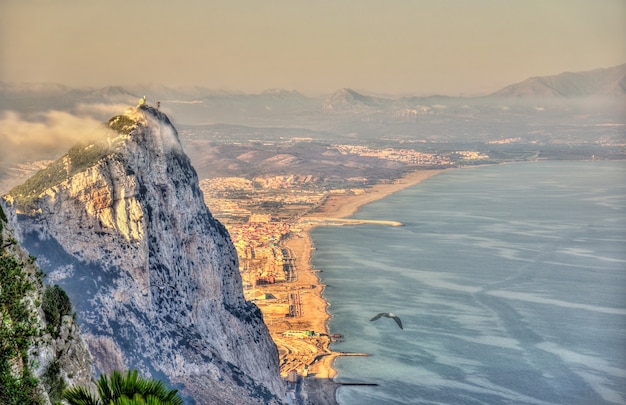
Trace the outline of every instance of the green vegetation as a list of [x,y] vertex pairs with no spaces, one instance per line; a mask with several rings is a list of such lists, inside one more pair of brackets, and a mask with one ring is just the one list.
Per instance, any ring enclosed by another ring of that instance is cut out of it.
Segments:
[[[43,332],[40,318],[37,313],[37,308],[41,305],[50,332],[53,337],[58,337],[63,316],[72,314],[72,306],[68,296],[59,286],[48,286],[41,295],[43,274],[34,264],[35,259],[32,255],[24,259],[13,249],[7,248],[15,243],[2,245],[0,253],[0,404],[16,405],[28,404],[37,405],[45,403],[42,393],[45,388],[52,404],[61,404],[62,394],[66,387],[66,383],[61,375],[61,365],[57,357],[46,365],[40,381],[33,375],[32,369],[38,362],[28,356],[29,349],[35,348],[42,342]],[[0,225],[6,226],[3,216]],[[6,237],[6,229],[1,236]]]
[[0,207],[0,231],[1,233],[3,229],[3,225],[6,221],[7,223],[7,219],[6,215],[3,210],[1,206]]
[[183,401],[178,394],[176,389],[171,390],[167,389],[161,381],[149,379],[144,379],[138,376],[137,370],[128,371],[125,375],[116,370],[111,374],[110,378],[105,375],[101,375],[97,383],[98,391],[98,395],[95,395],[86,388],[82,387],[74,387],[64,391],[63,396],[70,405],[136,405],[144,404],[151,405],[183,405]]
[[72,314],[72,304],[66,292],[58,285],[46,286],[44,290],[43,297],[42,307],[47,325],[47,331],[56,339],[59,335],[63,317]]
[[65,381],[61,376],[61,366],[59,360],[55,359],[49,363],[42,377],[45,386],[48,387],[48,394],[51,404],[60,404],[63,398],[62,396],[64,391],[67,387],[67,383]]
[[136,128],[138,122],[136,122],[127,116],[123,115],[118,115],[111,118],[108,122],[108,126],[115,131],[121,134],[125,135],[129,135],[132,130]]
[[4,223],[7,222],[7,218],[1,206],[0,207],[0,246],[3,246],[4,244],[4,238],[2,232],[4,227]]
[[35,201],[44,191],[61,183],[73,175],[83,171],[92,166],[98,161],[111,153],[112,151],[106,140],[93,143],[78,143],[71,148],[68,153],[48,166],[47,168],[41,170],[23,184],[12,189],[9,194],[15,198],[17,202],[17,208],[23,212],[29,212],[36,209]]
[[[8,194],[14,197],[17,202],[17,207],[20,211],[28,213],[37,209],[35,201],[44,191],[61,183],[75,174],[83,171],[91,167],[100,160],[114,152],[116,145],[111,145],[109,139],[102,139],[89,142],[80,142],[71,147],[65,155],[34,175],[23,184],[12,189]],[[108,126],[116,132],[127,135],[137,126],[137,122],[124,115],[119,115],[109,119]]]
[[0,254],[0,395],[0,404],[39,404],[43,402],[38,390],[38,384],[29,367],[27,352],[35,338],[39,336],[39,323],[36,315],[29,306],[27,295],[36,288],[35,283],[41,283],[40,279],[32,280],[25,270],[25,264],[4,248]]
[[69,171],[69,176],[79,173],[92,166],[101,159],[111,153],[111,150],[108,145],[108,141],[102,141],[88,144],[84,143],[79,143],[70,148],[67,154],[69,161],[70,170]]

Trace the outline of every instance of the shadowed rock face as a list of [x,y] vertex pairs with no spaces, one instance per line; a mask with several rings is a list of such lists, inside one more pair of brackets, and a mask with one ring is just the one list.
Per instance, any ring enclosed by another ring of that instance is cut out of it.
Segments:
[[[24,245],[36,256],[50,279],[59,283],[67,291],[78,311],[78,319],[99,371],[108,373],[114,369],[138,368],[142,373],[166,380],[182,389],[189,403],[278,403],[285,395],[278,369],[278,353],[257,307],[243,298],[236,253],[226,229],[213,217],[204,204],[196,173],[182,149],[176,131],[166,116],[156,109],[143,105],[126,112],[122,118],[131,124],[108,138],[110,152],[85,169],[46,189],[35,199],[36,213],[17,215]],[[68,161],[68,174],[73,163]]]
[[[55,320],[47,317],[44,310],[44,289],[39,274],[40,270],[22,247],[14,243],[14,230],[6,224],[5,208],[0,200],[0,255],[3,259],[0,271],[8,271],[0,280],[0,290],[10,289],[9,294],[3,296],[2,309],[3,335],[1,339],[3,347],[2,354],[10,366],[12,375],[16,378],[21,378],[27,370],[38,379],[37,386],[34,391],[38,393],[43,404],[50,404],[59,399],[61,380],[69,386],[79,385],[95,390],[93,379],[93,359],[76,323],[72,316],[64,315]],[[12,287],[3,283],[8,277],[22,279],[33,288],[24,289]],[[10,391],[2,392],[0,388],[0,403],[15,403],[17,393]],[[42,333],[22,331],[15,333],[14,325],[18,325],[22,322],[27,322],[28,326]],[[25,312],[6,309],[16,306],[14,301],[6,301],[8,297],[18,298],[24,305]],[[27,335],[27,358],[22,357],[19,349],[25,343],[16,341]],[[11,267],[11,263],[18,265],[22,270],[17,274],[3,266]],[[24,392],[32,392],[27,384],[23,388]]]

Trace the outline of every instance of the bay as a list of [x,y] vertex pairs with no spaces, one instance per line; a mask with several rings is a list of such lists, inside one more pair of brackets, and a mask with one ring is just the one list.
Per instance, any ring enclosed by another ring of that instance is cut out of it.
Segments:
[[[312,260],[326,286],[324,295],[330,305],[329,331],[345,335],[343,341],[332,344],[335,351],[367,353],[370,357],[340,357],[335,363],[338,382],[374,383],[378,386],[343,386],[337,391],[340,404],[624,404],[626,399],[626,167],[623,162],[537,162],[451,170],[362,208],[354,218],[402,221],[403,227],[368,225],[316,228],[310,233],[316,247]],[[404,330],[385,317],[371,323],[370,319],[379,312],[393,312],[402,319]]]

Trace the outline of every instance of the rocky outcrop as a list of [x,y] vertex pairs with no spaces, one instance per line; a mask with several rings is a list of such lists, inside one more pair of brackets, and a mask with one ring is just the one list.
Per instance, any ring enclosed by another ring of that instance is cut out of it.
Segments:
[[[60,181],[46,184],[45,178],[59,178],[59,174],[39,175],[40,180],[5,197],[19,213],[18,220],[24,245],[39,258],[48,277],[64,287],[78,310],[78,319],[99,371],[108,373],[114,369],[138,368],[143,375],[164,380],[181,389],[188,403],[279,403],[284,396],[284,388],[278,372],[278,353],[257,307],[244,299],[235,250],[225,227],[213,217],[204,204],[196,173],[182,149],[175,129],[165,115],[150,106],[142,105],[110,120],[109,126],[114,129],[105,140],[83,146],[56,163],[65,170]],[[30,202],[20,205],[24,198]]]
[[[71,313],[71,307],[66,306],[70,313],[61,315],[53,319],[45,314],[51,312],[56,302],[45,299],[42,275],[33,258],[17,243],[12,229],[7,226],[5,212],[0,203],[0,308],[2,319],[2,333],[0,333],[0,382],[0,403],[20,403],[47,404],[55,403],[60,400],[63,389],[75,385],[95,389],[93,374],[93,361],[88,348]],[[31,375],[37,380],[30,380]]]

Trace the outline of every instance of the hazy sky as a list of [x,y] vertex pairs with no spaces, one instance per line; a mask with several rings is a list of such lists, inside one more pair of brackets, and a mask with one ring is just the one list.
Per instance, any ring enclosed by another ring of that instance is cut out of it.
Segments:
[[325,95],[345,86],[374,94],[453,95],[485,94],[530,77],[626,64],[626,0],[294,0],[0,0],[0,82],[52,82],[75,86],[94,86],[157,83],[168,85],[199,85],[217,89],[257,92],[271,88],[295,89],[310,95]]

